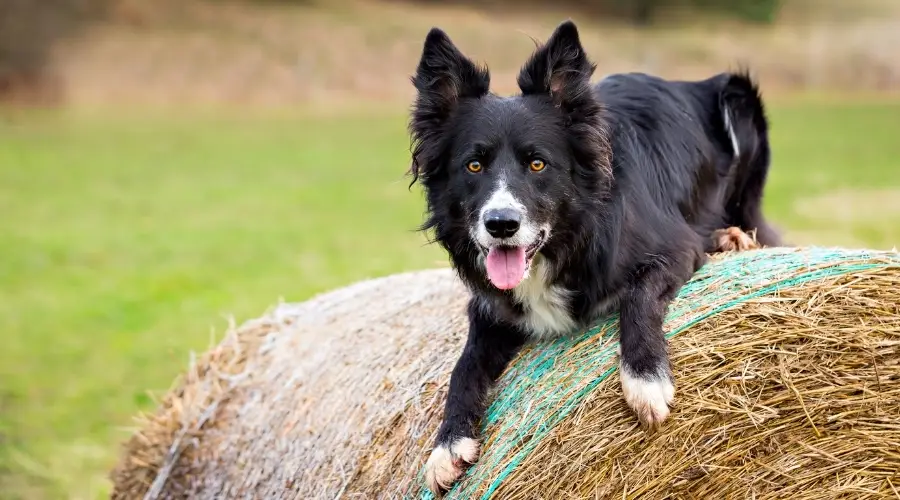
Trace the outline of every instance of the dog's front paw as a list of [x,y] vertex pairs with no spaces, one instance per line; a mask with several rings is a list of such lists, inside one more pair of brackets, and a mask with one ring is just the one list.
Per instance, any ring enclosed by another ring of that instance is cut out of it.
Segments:
[[652,375],[648,377],[638,376],[624,364],[620,364],[620,373],[621,383],[625,399],[630,408],[635,412],[640,422],[651,429],[657,428],[668,416],[670,412],[669,407],[674,399],[674,387],[668,375]]
[[462,475],[467,464],[473,464],[478,458],[480,449],[477,440],[470,438],[465,437],[456,439],[449,443],[441,443],[434,448],[426,464],[425,476],[428,486],[435,495],[441,495],[442,490],[448,490]]

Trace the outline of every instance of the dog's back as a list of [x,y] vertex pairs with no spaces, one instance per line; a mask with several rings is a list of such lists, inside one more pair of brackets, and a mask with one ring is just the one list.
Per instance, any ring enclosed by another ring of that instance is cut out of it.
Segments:
[[779,244],[778,234],[764,221],[760,211],[763,187],[769,166],[770,154],[764,108],[757,88],[749,76],[739,73],[723,73],[700,81],[671,81],[641,73],[608,75],[594,87],[595,92],[605,109],[613,151],[615,178],[626,199],[634,200],[635,210],[645,210],[647,203],[660,208],[678,207],[680,213],[705,239],[717,228],[735,226],[747,231],[757,230],[757,239],[764,245]]

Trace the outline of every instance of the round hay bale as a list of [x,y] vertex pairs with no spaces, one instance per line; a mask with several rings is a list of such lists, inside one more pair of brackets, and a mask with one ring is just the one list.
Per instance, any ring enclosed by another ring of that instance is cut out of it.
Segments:
[[[483,455],[448,495],[452,498],[840,498],[900,498],[900,255],[893,252],[773,248],[715,257],[695,275],[669,309],[666,327],[676,379],[676,406],[660,432],[643,432],[622,398],[616,370],[617,318],[609,318],[581,335],[527,347],[502,375],[483,423]],[[222,343],[198,360],[125,446],[123,457],[113,472],[114,498],[430,498],[421,473],[440,420],[450,372],[466,338],[465,290],[449,269],[402,274],[364,282],[293,305],[282,305],[264,317],[233,330]]]

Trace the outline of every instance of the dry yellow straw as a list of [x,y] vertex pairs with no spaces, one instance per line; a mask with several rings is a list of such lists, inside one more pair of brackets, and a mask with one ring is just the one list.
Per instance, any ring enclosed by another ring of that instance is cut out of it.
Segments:
[[[622,398],[615,366],[615,317],[580,336],[526,348],[502,377],[484,423],[483,456],[449,495],[455,498],[849,498],[896,498],[900,477],[900,258],[896,253],[812,248],[758,250],[717,258],[700,271],[671,307],[667,324],[676,379],[676,407],[660,432],[650,435],[641,430]],[[408,498],[429,497],[419,477],[440,419],[449,374],[465,339],[465,291],[449,270],[434,270],[367,281],[294,305],[284,305],[262,318],[233,330],[221,344],[200,358],[163,401],[157,413],[144,418],[113,473],[116,498]]]

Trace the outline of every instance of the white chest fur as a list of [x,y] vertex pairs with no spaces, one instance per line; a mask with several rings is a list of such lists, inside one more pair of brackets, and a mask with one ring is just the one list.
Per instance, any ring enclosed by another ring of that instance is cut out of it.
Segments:
[[558,286],[550,285],[547,281],[548,274],[546,264],[538,254],[534,260],[528,276],[513,291],[515,298],[522,306],[524,310],[524,317],[522,321],[522,327],[529,332],[535,340],[547,339],[571,333],[578,326],[569,311],[570,291]]

